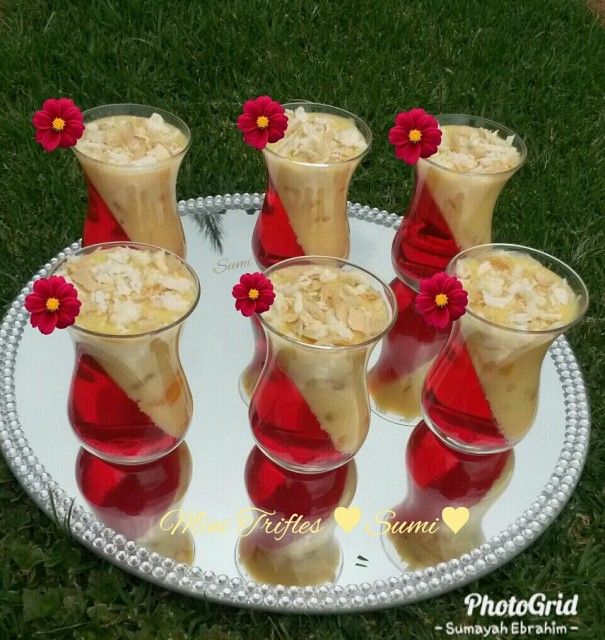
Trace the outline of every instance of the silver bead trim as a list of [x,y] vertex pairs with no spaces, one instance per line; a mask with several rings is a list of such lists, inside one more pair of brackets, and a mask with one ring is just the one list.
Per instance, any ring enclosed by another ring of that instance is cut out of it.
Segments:
[[[17,349],[29,316],[22,306],[36,279],[45,277],[54,264],[80,247],[77,241],[55,256],[36,273],[11,304],[0,326],[0,447],[9,466],[20,483],[33,500],[48,516],[69,528],[76,540],[123,569],[143,579],[180,592],[216,601],[268,610],[323,612],[366,610],[406,604],[457,588],[490,572],[529,546],[552,522],[573,494],[588,452],[590,421],[587,393],[579,365],[566,339],[562,336],[553,343],[549,352],[559,374],[566,407],[565,443],[550,480],[528,510],[503,532],[461,557],[421,571],[405,573],[371,583],[297,588],[242,582],[241,578],[215,574],[199,567],[190,567],[153,553],[109,529],[80,505],[72,507],[73,499],[57,486],[33,453],[19,421],[14,391],[14,372]],[[264,194],[245,193],[184,200],[177,203],[180,216],[225,211],[230,208],[257,212],[262,205]],[[402,221],[397,214],[348,202],[349,217],[396,229]],[[71,507],[71,519],[66,522]]]

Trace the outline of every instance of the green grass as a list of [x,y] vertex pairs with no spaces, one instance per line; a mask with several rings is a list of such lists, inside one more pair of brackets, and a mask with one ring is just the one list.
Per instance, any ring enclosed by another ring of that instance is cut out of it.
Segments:
[[463,595],[477,589],[494,597],[526,597],[534,592],[580,594],[577,638],[601,638],[605,633],[603,534],[604,437],[596,423],[605,410],[602,348],[604,260],[603,175],[603,107],[605,34],[580,0],[530,0],[506,3],[493,0],[382,0],[257,2],[250,0],[220,2],[114,1],[28,2],[0,2],[0,308],[5,307],[42,262],[79,236],[84,212],[84,186],[70,151],[45,155],[34,142],[30,119],[45,97],[67,95],[86,107],[112,102],[136,101],[157,105],[181,115],[191,126],[195,138],[178,183],[179,197],[264,190],[264,174],[259,155],[244,147],[233,123],[244,99],[265,92],[280,100],[303,98],[339,105],[366,118],[375,134],[375,146],[352,183],[351,200],[402,212],[411,194],[411,172],[394,158],[385,137],[395,112],[422,104],[430,112],[470,112],[506,123],[524,136],[529,150],[528,162],[506,188],[496,209],[495,239],[527,244],[551,252],[573,265],[585,278],[593,297],[587,318],[571,339],[588,382],[595,426],[588,463],[576,493],[562,515],[528,551],[476,584],[427,602],[386,612],[328,617],[266,615],[192,600],[148,585],[110,566],[65,537],[27,498],[2,461],[0,465],[0,640],[43,638],[218,639],[424,639],[444,637],[433,630],[434,625],[463,618]]

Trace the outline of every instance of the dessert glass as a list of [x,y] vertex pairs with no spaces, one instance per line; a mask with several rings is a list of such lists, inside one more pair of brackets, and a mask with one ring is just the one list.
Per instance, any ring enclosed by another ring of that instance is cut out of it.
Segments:
[[[140,464],[156,460],[176,448],[183,439],[191,421],[193,407],[192,396],[179,357],[179,341],[184,321],[195,310],[200,294],[199,281],[193,269],[178,257],[173,256],[187,271],[194,286],[193,303],[177,319],[158,329],[144,333],[124,334],[103,333],[72,325],[68,329],[75,348],[75,365],[68,402],[68,416],[73,429],[84,448],[105,460],[120,464]],[[84,248],[74,253],[72,257],[117,247],[126,247],[154,252],[164,251],[155,247],[137,243],[103,243]],[[55,273],[64,265],[60,262],[55,269]]]
[[416,165],[413,197],[401,226],[395,236],[392,248],[392,257],[395,269],[401,278],[414,282],[445,269],[451,259],[459,252],[474,246],[491,242],[492,218],[497,199],[506,183],[523,164],[527,153],[523,140],[514,132],[501,124],[475,116],[456,114],[437,115],[440,128],[455,127],[479,128],[498,132],[502,138],[510,138],[513,146],[518,152],[518,164],[504,171],[486,173],[457,171],[442,165],[432,158],[419,159]]
[[323,255],[347,259],[349,252],[349,227],[347,211],[347,196],[349,183],[356,167],[370,149],[372,137],[369,127],[356,116],[336,107],[310,102],[293,102],[283,105],[287,109],[294,110],[301,107],[308,113],[320,113],[352,120],[367,143],[367,147],[355,157],[340,161],[325,163],[303,162],[279,155],[268,145],[263,151],[268,173],[268,182],[263,205],[254,229],[252,243],[253,254],[260,265],[268,267],[284,259],[307,255]]
[[508,450],[518,443],[528,432],[534,421],[537,409],[542,362],[551,344],[556,338],[579,322],[585,314],[588,303],[588,294],[584,282],[570,267],[552,256],[537,250],[516,245],[492,244],[475,247],[461,253],[450,262],[447,272],[454,274],[460,261],[468,257],[481,257],[497,250],[529,256],[558,276],[566,280],[577,300],[573,316],[562,324],[545,330],[534,330],[514,328],[488,320],[474,313],[470,303],[464,315],[454,323],[448,340],[427,375],[422,392],[422,412],[427,425],[450,446],[468,453],[483,454]]
[[296,267],[324,266],[362,275],[379,295],[388,314],[384,329],[363,342],[342,346],[310,344],[284,334],[275,329],[262,314],[258,316],[264,330],[268,344],[266,361],[250,401],[249,416],[253,436],[263,452],[280,465],[291,470],[306,473],[318,473],[339,467],[349,461],[361,447],[368,433],[370,415],[367,385],[367,363],[372,350],[395,320],[395,299],[389,287],[374,275],[362,268],[345,261],[329,257],[310,256],[283,261],[267,270],[264,274],[269,278],[280,270]]
[[185,143],[183,149],[177,154],[154,163],[140,166],[102,161],[87,155],[75,147],[74,151],[84,174],[88,192],[88,207],[83,229],[82,246],[113,241],[133,241],[159,246],[183,258],[186,254],[185,237],[176,204],[176,180],[181,163],[190,146],[191,134],[186,124],[176,116],[168,112],[154,107],[136,104],[110,104],[84,111],[85,126],[102,118],[125,116],[148,118],[155,113],[160,115],[166,123],[182,133]]
[[190,484],[192,472],[192,459],[186,443],[182,442],[177,448],[162,458],[150,463],[138,465],[118,465],[101,459],[82,448],[78,455],[75,467],[76,481],[81,492],[94,514],[108,527],[143,546],[173,560],[191,565],[194,558],[194,542],[191,531],[162,525],[163,517],[170,512],[179,510]]
[[[251,504],[250,512],[241,515],[240,532],[236,553],[237,567],[243,578],[261,583],[289,586],[314,586],[337,581],[342,567],[342,551],[335,535],[334,510],[339,507],[348,507],[353,500],[357,483],[357,472],[354,460],[335,470],[317,474],[300,474],[279,467],[255,447],[248,457],[244,475],[246,488]],[[267,518],[273,523],[291,523],[281,530],[263,528]]]
[[[416,570],[448,561],[472,550],[484,543],[485,539],[482,529],[482,519],[487,511],[501,495],[509,484],[514,467],[514,452],[510,451],[480,456],[465,454],[449,448],[429,430],[422,420],[414,429],[406,446],[405,461],[408,478],[408,494],[400,504],[392,508],[389,514],[391,522],[412,523],[422,522],[435,523],[439,526],[434,533],[418,530],[412,525],[412,530],[392,530],[382,539],[388,556],[399,566],[403,564],[406,570]],[[442,510],[447,507],[466,507],[469,512],[469,519],[456,534],[442,521]]]
[[256,315],[251,316],[251,325],[254,344],[254,351],[252,359],[246,367],[240,376],[239,383],[239,390],[240,396],[246,405],[249,405],[250,399],[263,367],[266,357],[267,345],[265,335],[260,321]]
[[419,281],[445,269],[449,261],[458,253],[473,246],[491,242],[492,218],[497,199],[504,186],[525,161],[527,149],[521,138],[507,127],[480,117],[457,114],[437,115],[440,127],[474,127],[499,132],[501,138],[510,138],[512,145],[518,152],[518,163],[512,168],[494,173],[462,172],[441,165],[433,158],[419,159],[416,166],[414,194],[403,221],[395,236],[392,247],[392,261],[397,276],[401,282],[397,285],[391,284],[398,297],[398,321],[384,341],[378,361],[368,375],[373,410],[390,421],[411,426],[416,424],[420,417],[420,393],[426,372],[445,343],[450,330],[439,330],[428,327],[415,308],[415,301],[419,288]]

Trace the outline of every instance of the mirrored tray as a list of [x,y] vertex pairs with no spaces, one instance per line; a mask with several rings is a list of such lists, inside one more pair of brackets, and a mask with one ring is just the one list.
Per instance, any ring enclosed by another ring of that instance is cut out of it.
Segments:
[[[330,486],[318,489],[299,479],[290,483],[286,499],[320,499],[330,512],[324,537],[297,536],[292,532],[268,545],[242,544],[240,512],[250,507],[249,486],[258,479],[259,460],[253,457],[245,480],[244,471],[253,447],[246,407],[238,392],[238,378],[252,356],[253,344],[250,322],[234,311],[230,289],[244,271],[256,271],[249,243],[262,196],[243,194],[194,199],[178,203],[188,242],[188,260],[201,276],[202,297],[198,308],[186,323],[181,342],[182,361],[194,396],[194,417],[184,444],[166,459],[138,470],[98,468],[98,461],[81,449],[67,421],[66,402],[73,365],[73,347],[66,331],[44,337],[30,327],[22,304],[34,281],[79,244],[75,243],[50,261],[26,284],[10,307],[0,329],[0,441],[5,458],[20,483],[38,506],[93,552],[145,580],[185,594],[230,604],[270,610],[332,612],[383,608],[432,597],[493,571],[525,549],[549,526],[568,500],[579,478],[587,452],[590,423],[586,392],[579,366],[565,338],[555,341],[542,369],[539,411],[534,427],[502,468],[468,473],[487,473],[485,482],[476,481],[469,520],[455,536],[440,518],[442,506],[465,504],[466,462],[446,461],[461,472],[452,474],[432,494],[437,535],[410,534],[396,547],[379,522],[392,507],[400,517],[415,515],[410,503],[426,501],[417,482],[411,483],[405,455],[411,437],[426,443],[424,430],[397,426],[373,414],[368,438],[356,458],[356,467],[347,478],[348,502],[362,513],[358,524],[348,532],[331,518]],[[388,282],[393,278],[389,249],[398,216],[357,204],[349,204],[352,239],[351,260],[366,267]],[[189,531],[170,533],[178,515],[190,520]],[[293,570],[298,586],[267,584],[287,575],[290,581]],[[113,477],[114,486],[99,486],[100,478]],[[250,576],[271,575],[253,582]],[[172,510],[171,522],[163,517]]]

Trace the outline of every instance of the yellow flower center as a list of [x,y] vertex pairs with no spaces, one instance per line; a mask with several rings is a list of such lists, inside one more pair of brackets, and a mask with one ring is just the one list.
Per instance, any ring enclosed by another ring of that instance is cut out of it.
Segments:
[[51,297],[46,300],[46,309],[51,312],[54,312],[58,310],[60,305],[60,301],[56,298],[55,297]]
[[448,304],[448,299],[447,295],[443,293],[440,293],[435,296],[435,302],[437,306],[441,308],[444,307]]
[[57,132],[59,132],[63,131],[64,127],[65,127],[66,123],[62,118],[58,117],[56,117],[52,122],[52,129]]
[[414,143],[418,143],[422,138],[422,133],[420,130],[416,129],[411,129],[409,132],[408,137],[410,141]]
[[248,297],[251,300],[256,300],[258,299],[260,294],[258,290],[258,289],[253,288],[249,290]]
[[261,129],[266,129],[269,125],[269,120],[267,116],[262,115],[257,118],[256,123],[257,127]]

